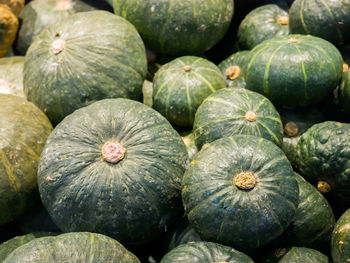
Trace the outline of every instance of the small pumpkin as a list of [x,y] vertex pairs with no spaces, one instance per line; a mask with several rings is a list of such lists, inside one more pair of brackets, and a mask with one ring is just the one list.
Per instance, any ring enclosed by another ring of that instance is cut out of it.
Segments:
[[16,16],[6,4],[1,4],[0,2],[0,57],[4,57],[10,50],[13,43],[16,37],[17,32],[19,23],[17,18]]
[[347,209],[339,219],[336,224],[332,234],[331,247],[331,252],[334,263],[346,263],[350,262],[350,209]]
[[9,94],[16,95],[21,97],[25,97],[23,90],[23,75],[24,57],[20,56],[13,56],[15,57],[1,58],[0,59],[0,93],[5,94]]

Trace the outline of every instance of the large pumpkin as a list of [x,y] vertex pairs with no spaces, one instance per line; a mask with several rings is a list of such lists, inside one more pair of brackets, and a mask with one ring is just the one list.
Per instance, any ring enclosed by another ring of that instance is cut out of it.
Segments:
[[17,57],[1,58],[0,61],[0,93],[16,95],[21,97],[25,97],[23,90],[23,75],[24,57],[20,56],[15,56]]

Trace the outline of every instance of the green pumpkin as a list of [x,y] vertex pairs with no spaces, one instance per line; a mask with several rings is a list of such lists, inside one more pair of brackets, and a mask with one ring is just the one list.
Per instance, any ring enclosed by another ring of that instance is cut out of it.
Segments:
[[325,0],[295,0],[292,5],[289,11],[290,19],[290,31],[294,34],[308,34],[320,37],[335,44],[339,44],[346,40],[350,37],[350,4],[348,0],[327,1]]
[[0,93],[5,94],[18,95],[16,96],[25,97],[23,90],[23,75],[24,57],[20,56],[13,56],[15,57],[1,58],[0,61]]
[[193,131],[197,148],[201,149],[204,144],[209,143],[220,138],[238,134],[255,135],[270,140],[280,147],[282,143],[283,133],[282,124],[278,112],[269,100],[260,94],[244,89],[230,89],[226,88],[218,91],[209,96],[202,104],[196,113]]
[[152,107],[153,101],[152,97],[153,91],[153,83],[147,80],[145,80],[142,87],[143,100],[143,104],[148,105],[146,106]]
[[164,256],[160,263],[186,263],[190,262],[203,263],[213,262],[217,263],[221,262],[230,263],[253,263],[253,260],[248,256],[243,253],[236,250],[230,247],[215,243],[211,242],[198,241],[180,245],[172,250]]
[[247,58],[246,77],[247,88],[263,94],[268,98],[276,105],[293,107],[298,106],[304,106],[319,102],[329,95],[337,86],[341,79],[343,68],[343,61],[340,53],[332,44],[322,39],[312,36],[294,35],[277,37],[267,40],[255,47]]
[[167,120],[153,109],[138,102],[126,99],[105,99],[76,111],[70,115],[57,126],[48,140],[40,160],[38,172],[38,183],[42,201],[57,226],[65,232],[76,231],[88,231],[102,233],[115,238],[125,244],[141,244],[152,240],[181,215],[182,211],[181,198],[182,177],[185,170],[188,156],[186,148],[179,135],[171,126]]
[[155,51],[161,53],[175,56],[201,54],[212,47],[222,39],[229,27],[234,9],[234,2],[231,0],[205,0],[195,1],[191,0],[185,1],[161,0],[113,0],[114,12],[128,20],[135,26],[145,42],[146,46]]
[[48,27],[37,37],[26,54],[24,68],[24,90],[28,100],[32,102],[45,112],[52,123],[56,125],[65,117],[77,109],[98,100],[119,97],[141,100],[142,94],[142,86],[147,70],[147,65],[145,49],[143,42],[136,30],[131,24],[122,18],[105,11],[93,11],[74,14],[60,23]]
[[184,134],[182,137],[182,139],[186,147],[188,153],[189,159],[189,161],[193,161],[192,160],[194,156],[198,151],[198,150],[195,144],[194,134],[191,131],[190,133]]
[[334,263],[346,263],[350,262],[350,209],[348,209],[339,219],[336,224],[332,234],[331,245],[331,250],[332,258]]
[[37,200],[37,169],[40,155],[44,147],[47,138],[52,131],[52,127],[46,116],[34,105],[23,98],[16,96],[4,94],[0,94],[0,125],[1,129],[0,142],[0,225],[5,224],[29,209]]
[[266,244],[281,235],[292,221],[297,209],[299,189],[291,166],[281,149],[268,140],[254,136],[246,135],[238,135],[219,139],[209,144],[197,154],[184,175],[182,195],[184,207],[190,223],[203,239],[231,246],[245,251],[251,248],[256,248]]
[[255,46],[268,39],[270,39],[276,36],[283,36],[289,34],[289,21],[288,12],[287,12],[278,6],[274,4],[270,4],[268,5],[264,5],[257,8],[250,12],[242,21],[239,26],[238,31],[238,45],[241,50],[252,50]]
[[327,256],[323,254],[316,250],[308,248],[302,247],[293,247],[289,248],[283,248],[275,250],[272,255],[269,255],[264,258],[262,262],[265,263],[329,263],[329,260]]
[[315,124],[302,135],[297,145],[297,154],[296,159],[297,167],[300,172],[306,179],[317,187],[319,191],[325,194],[330,193],[338,199],[349,203],[350,197],[350,175],[349,171],[350,163],[350,143],[349,139],[350,133],[350,124],[328,121],[326,122]]
[[35,239],[25,244],[18,248],[9,255],[3,263],[32,263],[30,262],[42,263],[55,262],[55,263],[78,262],[102,263],[100,262],[119,263],[123,262],[132,263],[141,263],[132,253],[127,250],[117,241],[109,237],[99,234],[82,232],[78,233],[70,233],[64,234],[54,237],[44,237]]
[[341,85],[339,91],[339,96],[341,103],[343,111],[350,115],[350,70],[347,70],[343,75]]
[[224,78],[216,65],[209,61],[202,58],[191,56],[187,56],[178,58],[162,66],[155,76],[153,87],[153,107],[169,120],[169,122],[180,127],[187,127],[192,128],[196,111],[206,97],[215,91],[226,87]]

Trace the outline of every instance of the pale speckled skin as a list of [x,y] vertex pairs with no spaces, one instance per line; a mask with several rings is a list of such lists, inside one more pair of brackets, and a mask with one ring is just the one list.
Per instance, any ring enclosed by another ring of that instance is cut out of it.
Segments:
[[[39,189],[43,203],[58,227],[65,232],[74,231],[88,231],[102,233],[115,238],[124,244],[140,244],[150,241],[158,235],[170,224],[180,216],[182,211],[181,198],[182,177],[185,169],[188,156],[186,148],[179,135],[171,126],[167,120],[153,109],[138,102],[125,99],[107,99],[78,110],[66,118],[57,126],[49,138],[41,157],[38,172],[38,179]],[[126,150],[124,159],[114,165],[102,160],[101,148],[109,140],[114,140],[120,143]]]
[[0,93],[5,94],[10,94],[22,97],[25,97],[23,90],[23,76],[24,56],[14,56],[16,57],[2,58],[0,60],[0,82],[4,81],[7,83],[5,86],[1,86],[1,82],[0,85]]
[[70,233],[64,234],[54,237],[44,237],[35,239],[13,251],[6,259],[3,263],[47,263],[51,262],[58,263],[65,263],[69,262],[80,263],[130,263],[140,263],[136,256],[124,248],[122,244],[111,238],[100,234],[82,232],[80,233]]
[[232,18],[234,10],[234,1],[230,0],[132,0],[113,0],[114,12],[118,15],[122,16],[135,25],[147,46],[157,52],[176,56],[200,54],[209,49],[219,42],[226,32],[228,28]]
[[350,262],[350,209],[348,209],[339,219],[336,224],[332,234],[331,247],[331,252],[334,263],[346,263]]
[[[76,14],[59,23],[46,28],[36,39],[30,47],[25,58],[24,71],[24,90],[27,98],[44,111],[52,123],[56,125],[66,116],[79,108],[98,100],[119,97],[140,100],[142,96],[142,85],[147,72],[147,65],[145,48],[141,38],[135,28],[127,20],[105,11],[90,11]],[[53,42],[58,39],[62,39],[67,43],[61,53],[55,54],[51,47]]]

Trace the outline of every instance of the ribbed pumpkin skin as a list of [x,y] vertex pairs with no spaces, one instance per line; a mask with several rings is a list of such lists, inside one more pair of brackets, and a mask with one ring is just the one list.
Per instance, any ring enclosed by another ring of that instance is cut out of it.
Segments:
[[160,263],[189,263],[187,262],[205,263],[212,262],[217,263],[221,262],[232,263],[253,263],[252,259],[243,253],[229,247],[215,243],[209,242],[200,241],[196,242],[192,242],[185,244],[179,246],[172,250],[164,256]]
[[[259,247],[274,239],[281,234],[291,222],[296,211],[298,202],[298,186],[291,166],[282,151],[270,141],[254,136],[238,135],[217,140],[203,149],[197,154],[184,175],[182,197],[186,213],[191,224],[204,240],[216,242],[244,250]],[[257,181],[253,189],[247,190],[241,190],[235,183],[236,175],[243,172],[251,172],[257,176]]]
[[226,32],[230,24],[234,9],[234,4],[232,0],[214,0],[210,1],[206,0],[193,1],[165,0],[113,0],[114,12],[134,24],[147,46],[157,52],[176,56],[200,54],[209,49],[219,42]]
[[[65,232],[76,231],[88,231],[102,233],[115,238],[123,243],[134,244],[144,243],[151,240],[158,235],[164,228],[181,215],[181,182],[187,160],[187,152],[181,138],[164,117],[151,108],[140,103],[126,99],[107,99],[78,110],[69,116],[57,126],[48,140],[41,158],[38,173],[38,179],[39,189],[43,203],[57,226]],[[126,149],[125,158],[114,165],[103,160],[101,150],[104,144],[112,140],[119,142]]]
[[276,105],[293,107],[296,106],[304,106],[319,102],[331,93],[339,83],[341,79],[343,68],[343,63],[342,58],[338,50],[330,43],[322,39],[312,36],[294,35],[277,37],[265,41],[254,48],[247,59],[246,78],[247,88],[263,94],[268,98]]
[[0,4],[5,4],[9,6],[14,14],[15,14],[17,17],[23,8],[25,4],[25,0],[0,0]]
[[14,56],[16,57],[2,58],[0,60],[0,94],[9,94],[18,96],[25,97],[23,90],[23,75],[24,57],[20,56]]
[[342,81],[341,83],[339,95],[343,110],[349,115],[350,115],[350,70],[347,70],[343,75]]
[[297,155],[296,159],[297,167],[301,174],[310,182],[315,185],[320,181],[325,181],[330,185],[332,194],[338,199],[349,202],[350,198],[350,175],[349,171],[350,163],[350,143],[349,139],[350,133],[350,124],[333,122],[334,121],[328,121],[314,125],[302,135],[297,145]]
[[46,263],[50,262],[61,263],[71,262],[80,263],[84,263],[88,262],[95,263],[107,262],[112,263],[140,263],[140,261],[130,252],[125,249],[120,243],[113,239],[100,234],[86,233],[68,233],[53,237],[44,237],[33,240],[17,249],[8,256],[4,262],[9,263],[30,263],[34,262],[39,263]]
[[28,209],[37,199],[37,169],[40,155],[43,149],[46,140],[52,130],[52,127],[46,116],[36,107],[31,103],[28,102],[23,98],[11,95],[0,94],[0,170],[0,225],[7,223]]
[[78,12],[90,11],[94,9],[90,6],[79,0],[33,0],[25,6],[19,16],[22,21],[21,26],[19,30],[18,38],[15,44],[15,48],[17,53],[21,55],[25,55],[29,47],[33,41],[46,27],[54,24],[59,23],[66,18]]
[[[255,135],[270,140],[280,147],[282,143],[283,133],[282,123],[278,112],[269,100],[260,94],[244,89],[230,89],[226,88],[216,92],[206,99],[199,108],[196,114],[193,131],[197,148],[200,149],[205,144],[220,138],[238,134]],[[250,111],[256,114],[256,121],[250,121],[245,118],[246,113]]]
[[350,209],[348,209],[339,219],[336,224],[334,230],[332,234],[331,247],[331,252],[334,263],[341,263],[345,262],[348,263],[350,260]]
[[288,24],[282,24],[279,19],[283,18],[283,17],[288,19],[288,12],[287,12],[278,6],[274,4],[270,4],[259,7],[250,12],[243,20],[239,26],[238,33],[238,44],[240,49],[245,50],[250,50],[265,40],[270,39],[276,36],[281,36],[289,34],[289,28]]
[[263,263],[302,263],[329,263],[329,260],[327,256],[323,254],[316,250],[308,248],[302,247],[294,247],[290,248],[285,248],[279,249],[275,251],[273,256],[266,257],[263,261]]
[[295,0],[289,11],[290,17],[290,31],[294,34],[308,34],[320,37],[335,44],[339,44],[341,43],[350,37],[350,2],[346,0]]
[[[114,98],[119,97],[140,100],[142,96],[142,86],[147,70],[145,47],[135,28],[127,21],[106,11],[93,11],[75,14],[58,24],[50,26],[38,36],[29,49],[25,59],[24,72],[24,90],[27,98],[43,110],[54,125],[58,124],[63,118],[77,109],[95,101],[107,98]],[[63,39],[66,43],[63,51],[55,55],[52,48],[54,40]]]
[[10,50],[13,43],[16,37],[16,34],[18,29],[18,25],[19,23],[17,17],[16,17],[8,6],[4,4],[0,4],[0,57],[4,57]]
[[160,68],[160,70],[155,74],[153,89],[153,108],[160,112],[164,116],[173,124],[182,127],[188,127],[192,128],[195,114],[198,108],[206,97],[207,97],[215,91],[226,87],[224,78],[216,65],[209,61],[202,58],[191,56],[187,56],[176,59]]

